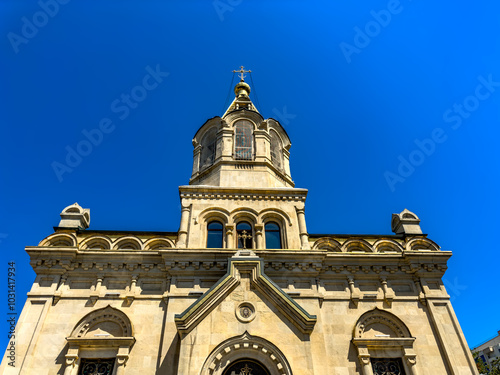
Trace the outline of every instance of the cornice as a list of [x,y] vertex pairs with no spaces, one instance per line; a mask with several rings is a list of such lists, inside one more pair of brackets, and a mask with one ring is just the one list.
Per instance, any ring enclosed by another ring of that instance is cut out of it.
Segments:
[[233,200],[237,199],[254,201],[257,200],[265,200],[298,201],[304,202],[306,198],[308,190],[306,189],[294,188],[240,188],[218,187],[203,185],[190,185],[186,186],[179,186],[180,198],[199,199],[207,199],[220,200],[229,199]]
[[[147,273],[153,270],[175,274],[189,271],[196,272],[219,272],[226,270],[229,258],[235,254],[238,249],[168,249],[144,251],[136,250],[79,250],[74,247],[67,248],[49,247],[26,247],[31,259],[30,263],[36,273],[62,273],[79,269],[85,271],[127,271],[142,270]],[[300,250],[256,250],[255,252],[263,261],[264,267],[274,274],[296,270],[310,276],[339,273],[354,274],[393,274],[400,273],[427,276],[442,277],[447,268],[447,262],[453,253],[446,251],[404,251],[400,253],[350,253],[330,252],[323,249],[306,251]]]

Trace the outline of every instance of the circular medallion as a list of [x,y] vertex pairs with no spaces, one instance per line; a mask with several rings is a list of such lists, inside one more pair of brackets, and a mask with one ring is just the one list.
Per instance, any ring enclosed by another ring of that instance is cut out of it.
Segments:
[[236,311],[235,311],[237,319],[242,322],[247,323],[251,321],[255,318],[255,308],[253,304],[249,302],[243,302],[237,306]]

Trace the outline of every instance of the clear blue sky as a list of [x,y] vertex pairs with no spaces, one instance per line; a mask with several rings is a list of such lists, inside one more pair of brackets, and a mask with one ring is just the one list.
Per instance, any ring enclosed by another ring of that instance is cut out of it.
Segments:
[[[391,214],[407,208],[420,216],[422,229],[444,249],[454,251],[444,280],[466,337],[471,347],[494,335],[499,328],[498,257],[500,157],[498,150],[500,110],[500,4],[496,1],[467,2],[419,0],[346,2],[229,0],[211,1],[61,1],[57,8],[52,1],[0,1],[0,118],[4,135],[1,139],[0,277],[6,284],[8,260],[17,262],[18,311],[34,278],[24,246],[37,244],[57,226],[61,209],[75,202],[91,210],[91,229],[177,231],[180,218],[178,186],[188,183],[192,165],[192,137],[205,120],[223,113],[233,70],[242,65],[253,70],[253,98],[264,117],[278,118],[292,139],[291,158],[292,175],[297,187],[310,189],[306,209],[309,233],[359,233],[390,234]],[[108,133],[90,150],[81,145],[86,135],[108,119]],[[6,285],[0,299],[0,347],[6,346]],[[77,150],[86,155],[66,165],[68,150]],[[143,79],[154,70],[158,81]],[[57,175],[54,165],[67,167]],[[127,95],[137,98],[127,102]]]

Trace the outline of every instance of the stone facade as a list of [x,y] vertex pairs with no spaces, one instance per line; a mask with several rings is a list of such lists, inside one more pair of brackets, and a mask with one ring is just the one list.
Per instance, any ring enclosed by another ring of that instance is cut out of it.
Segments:
[[327,374],[343,375],[388,373],[382,368],[393,366],[391,374],[424,375],[439,374],[468,375],[477,371],[442,281],[451,252],[442,250],[421,231],[419,217],[407,210],[393,215],[391,223],[394,235],[367,236],[349,235],[313,235],[308,233],[305,217],[306,189],[295,188],[291,177],[289,161],[290,139],[277,120],[263,118],[249,99],[250,87],[243,81],[236,85],[234,101],[223,116],[208,120],[195,135],[193,171],[190,184],[179,188],[182,210],[179,232],[126,232],[90,230],[90,211],[75,204],[63,209],[60,226],[37,246],[26,248],[37,276],[18,322],[17,367],[9,367],[5,358],[0,368],[1,374],[76,375],[100,367],[104,374],[229,375],[228,368],[236,374],[300,375]]

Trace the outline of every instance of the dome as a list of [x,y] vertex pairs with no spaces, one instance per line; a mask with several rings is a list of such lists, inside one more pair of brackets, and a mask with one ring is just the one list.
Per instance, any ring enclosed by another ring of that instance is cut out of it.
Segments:
[[246,82],[242,81],[236,85],[234,90],[235,94],[237,97],[244,96],[248,96],[251,90],[249,85]]

